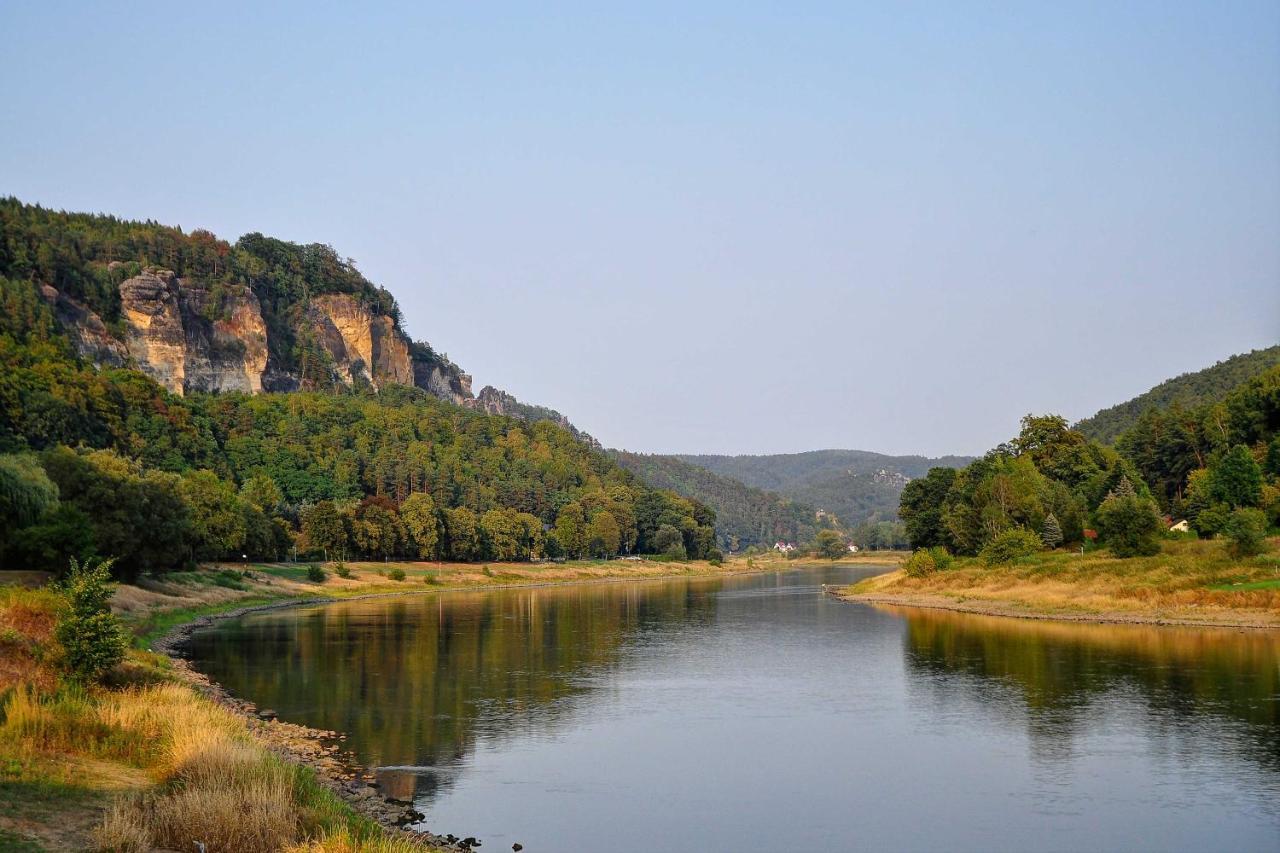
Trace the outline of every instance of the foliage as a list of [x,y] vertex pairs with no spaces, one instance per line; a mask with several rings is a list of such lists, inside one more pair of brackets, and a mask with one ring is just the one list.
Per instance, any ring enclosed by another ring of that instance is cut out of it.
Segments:
[[1261,510],[1253,508],[1238,508],[1232,512],[1224,526],[1223,531],[1231,543],[1231,550],[1234,555],[1243,557],[1257,555],[1266,550],[1265,536],[1267,528],[1267,519]]
[[1003,531],[992,538],[982,549],[981,556],[988,565],[995,565],[1007,563],[1035,554],[1041,550],[1042,544],[1039,536],[1024,527],[1014,527]]
[[848,548],[842,536],[836,531],[828,529],[818,531],[815,541],[815,550],[818,555],[834,561],[848,554]]
[[1209,468],[1209,494],[1211,499],[1234,508],[1255,506],[1261,501],[1262,471],[1247,447],[1237,444],[1221,455]]
[[957,472],[954,468],[936,467],[930,469],[925,477],[913,480],[904,487],[900,499],[899,514],[905,526],[905,531],[911,547],[918,549],[941,545],[948,541],[948,533],[944,521],[942,507],[947,495],[956,479]]
[[954,557],[944,546],[935,546],[930,548],[926,549],[928,553],[933,560],[935,565],[938,570],[946,570],[954,563]]
[[66,668],[73,678],[87,682],[97,681],[123,659],[127,644],[123,630],[118,620],[110,611],[111,579],[111,560],[77,562],[73,558],[62,588],[68,600],[68,610],[56,627],[56,637],[64,650]]
[[440,523],[436,506],[431,496],[423,491],[410,494],[401,505],[399,511],[407,533],[420,558],[426,560],[434,559],[438,556],[440,541]]
[[911,577],[924,577],[932,574],[939,569],[930,549],[920,549],[915,551],[903,562],[902,566],[907,575]]
[[1131,488],[1118,490],[1106,498],[1096,512],[1096,523],[1102,542],[1109,547],[1113,555],[1121,558],[1153,555],[1160,551],[1159,535],[1162,531],[1162,524],[1154,500],[1137,495]]
[[46,511],[56,504],[59,496],[57,487],[47,476],[36,457],[30,454],[0,455],[0,527],[8,531],[32,524]]
[[350,568],[344,561],[337,561],[334,567],[334,571],[337,576],[343,579],[350,579],[354,577],[354,574]]
[[1057,547],[1062,543],[1063,539],[1061,528],[1056,516],[1051,511],[1046,517],[1040,532],[1040,537],[1044,547],[1051,550]]
[[324,583],[327,578],[327,572],[317,563],[309,563],[306,568],[306,576],[308,580],[314,583]]
[[390,580],[397,581],[404,581],[406,577],[405,572],[401,569],[397,568],[391,570],[387,575]]
[[600,510],[593,514],[585,533],[588,551],[593,557],[606,558],[616,555],[619,550],[621,539],[620,529],[612,514],[606,510]]
[[1231,357],[1201,371],[1185,374],[1166,381],[1133,399],[1101,411],[1075,425],[1075,429],[1090,439],[1103,443],[1115,443],[1121,435],[1133,429],[1147,413],[1173,410],[1188,411],[1212,405],[1222,400],[1238,387],[1280,364],[1280,345]]

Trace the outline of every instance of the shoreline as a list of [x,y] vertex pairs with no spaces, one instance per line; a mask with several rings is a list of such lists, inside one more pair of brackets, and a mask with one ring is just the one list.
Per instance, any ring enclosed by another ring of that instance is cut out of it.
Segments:
[[1112,611],[1074,611],[1055,612],[1023,609],[1014,602],[1003,602],[996,600],[981,601],[972,599],[958,600],[946,596],[922,594],[853,593],[844,588],[827,588],[825,593],[845,602],[906,608],[930,609],[1006,618],[1075,623],[1150,625],[1170,627],[1193,627],[1258,631],[1280,631],[1280,622],[1261,622],[1251,618],[1233,620],[1216,617],[1201,619],[1178,615]]
[[448,593],[650,581],[660,581],[765,574],[791,567],[755,567],[717,572],[552,580],[500,585],[466,585],[382,591],[346,597],[317,597],[295,596],[199,615],[172,627],[148,645],[151,651],[164,656],[171,663],[175,676],[198,693],[240,717],[252,734],[270,751],[288,761],[310,769],[318,781],[363,816],[372,819],[388,831],[443,850],[471,850],[459,836],[409,828],[426,817],[411,804],[382,795],[375,771],[359,762],[351,752],[343,749],[344,733],[322,730],[278,719],[273,711],[259,708],[253,701],[237,696],[197,669],[182,652],[193,635],[222,621],[254,613],[313,605],[324,605],[372,599]]

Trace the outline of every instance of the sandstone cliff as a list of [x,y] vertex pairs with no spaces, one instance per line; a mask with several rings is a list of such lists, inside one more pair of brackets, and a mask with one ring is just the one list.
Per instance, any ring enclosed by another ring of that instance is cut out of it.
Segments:
[[472,401],[471,377],[424,345],[411,342],[392,317],[374,312],[352,294],[325,294],[312,299],[301,313],[304,329],[327,356],[323,368],[333,375],[304,377],[301,370],[281,367],[288,342],[272,339],[258,298],[248,286],[220,284],[211,289],[162,269],[149,269],[120,283],[120,320],[112,330],[97,314],[48,285],[40,290],[81,355],[101,365],[134,366],[176,394],[198,391],[259,393],[264,390],[293,390],[318,380],[349,385],[364,381],[376,388],[388,384],[417,385],[435,396],[463,405]]

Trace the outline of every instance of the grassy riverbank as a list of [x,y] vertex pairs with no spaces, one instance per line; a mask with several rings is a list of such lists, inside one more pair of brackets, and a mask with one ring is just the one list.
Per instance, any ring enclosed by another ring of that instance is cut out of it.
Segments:
[[842,597],[865,602],[930,607],[1007,616],[1133,622],[1162,622],[1208,625],[1280,627],[1280,555],[1274,551],[1255,557],[1235,558],[1222,541],[1171,541],[1155,556],[1117,560],[1104,550],[1085,554],[1062,551],[1041,554],[1006,565],[989,566],[976,558],[958,559],[948,568],[923,577],[910,577],[902,570],[870,578],[843,590]]
[[261,564],[218,566],[117,587],[111,603],[134,637],[134,647],[105,686],[87,688],[67,683],[60,668],[61,651],[52,633],[63,602],[32,573],[0,573],[0,850],[190,848],[193,839],[205,841],[209,850],[407,851],[437,849],[373,821],[336,794],[334,785],[293,759],[274,736],[282,724],[263,724],[219,702],[181,667],[148,647],[178,626],[201,617],[261,604],[518,585],[727,574],[766,568],[737,559],[724,564],[617,561],[532,564],[348,563],[342,578],[327,564],[324,581],[308,579],[308,564]]

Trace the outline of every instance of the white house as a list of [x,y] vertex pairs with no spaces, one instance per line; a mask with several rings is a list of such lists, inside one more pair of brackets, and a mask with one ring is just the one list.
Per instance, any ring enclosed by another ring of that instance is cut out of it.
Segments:
[[1190,529],[1188,520],[1184,519],[1174,523],[1168,528],[1170,532],[1189,532]]

